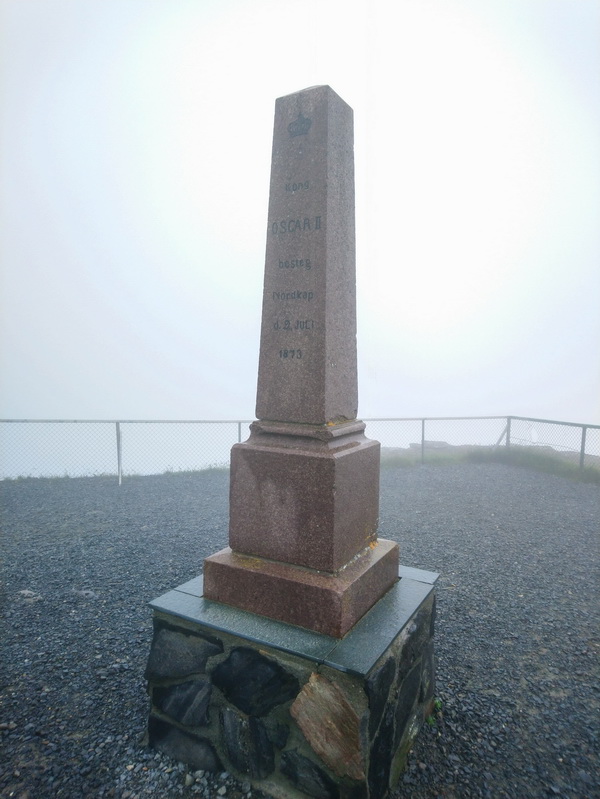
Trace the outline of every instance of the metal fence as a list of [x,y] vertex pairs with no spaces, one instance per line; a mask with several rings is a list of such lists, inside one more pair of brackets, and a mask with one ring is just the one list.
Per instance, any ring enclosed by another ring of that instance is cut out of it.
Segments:
[[[0,478],[117,475],[120,483],[123,476],[157,474],[172,471],[193,471],[213,467],[228,467],[231,446],[248,438],[250,421],[194,420],[190,421],[138,420],[0,420]],[[513,416],[487,417],[386,418],[366,419],[368,437],[382,442],[382,459],[403,458],[411,462],[426,462],[455,456],[463,451],[485,448],[526,449],[586,466],[600,467],[600,426]]]

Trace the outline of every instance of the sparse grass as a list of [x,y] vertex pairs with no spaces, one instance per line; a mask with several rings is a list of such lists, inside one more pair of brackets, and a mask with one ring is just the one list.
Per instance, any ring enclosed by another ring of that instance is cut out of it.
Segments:
[[[424,465],[440,466],[468,461],[469,454],[473,448],[451,447],[441,449],[426,449],[425,454]],[[400,467],[412,467],[421,465],[421,449],[408,449],[406,450],[398,450],[391,453],[382,452],[381,463],[381,469]]]
[[214,472],[224,472],[229,470],[229,465],[225,464],[213,464],[201,469],[175,469],[171,467],[167,468],[163,474],[167,475],[186,476],[199,475]]
[[[528,468],[571,479],[600,485],[600,467],[586,466],[581,470],[577,461],[572,458],[572,453],[564,454],[547,448],[511,446],[510,448],[498,447],[472,446],[474,447],[449,447],[443,450],[426,450],[424,464],[428,466],[443,466],[467,462],[474,463],[503,463],[524,468]],[[398,468],[411,468],[421,465],[421,450],[407,449],[388,454],[384,453],[381,459],[381,469]],[[23,475],[0,478],[7,482],[16,482],[32,480],[44,480],[51,481],[92,477],[117,478],[115,473],[102,473],[73,476],[65,473],[64,475],[42,476]],[[229,471],[229,464],[213,464],[201,469],[176,469],[169,467],[162,474],[172,476],[190,476]],[[138,479],[144,476],[137,473],[125,473],[122,480]]]
[[[20,475],[12,477],[4,477],[0,478],[0,482],[21,482],[37,480],[35,481],[55,481],[98,478],[105,478],[117,480],[117,474],[109,472],[98,472],[98,473],[79,475],[71,475],[67,473],[60,475],[43,475],[39,476],[31,475]],[[180,470],[169,467],[161,474],[165,475],[184,476],[200,475],[215,472],[224,472],[229,470],[229,466],[225,464],[213,464],[201,469],[182,469]],[[125,472],[123,475],[123,481],[134,479],[139,479],[145,477],[154,475],[143,475],[136,472]]]
[[487,448],[483,447],[468,452],[466,459],[471,462],[479,463],[486,462],[498,462],[539,471],[580,481],[594,483],[600,485],[600,469],[592,466],[585,466],[581,469],[577,463],[558,452],[551,452],[534,447],[512,447]]
[[0,478],[0,481],[9,482],[21,482],[37,480],[52,481],[58,481],[76,479],[88,479],[94,477],[107,478],[116,477],[116,473],[101,472],[83,475],[71,475],[66,472],[61,475],[40,475],[38,476],[29,474],[27,475],[18,475],[14,477],[9,477],[9,476]]
[[441,699],[437,698],[433,701],[432,712],[426,719],[427,723],[431,726],[436,726],[439,720],[440,722],[443,716],[442,711],[443,704]]
[[[579,481],[600,484],[600,468],[593,466],[586,466],[582,469],[579,468],[578,460],[573,453],[562,453],[549,448],[535,447],[523,447],[514,445],[508,448],[504,447],[467,446],[425,450],[424,466],[440,466],[457,464],[462,462],[479,463],[496,462],[535,470]],[[421,450],[408,449],[382,455],[381,464],[382,469],[401,467],[413,467],[421,464]]]
[[412,467],[420,464],[420,455],[418,458],[409,451],[407,455],[400,454],[388,455],[382,455],[380,465],[382,469],[401,467]]

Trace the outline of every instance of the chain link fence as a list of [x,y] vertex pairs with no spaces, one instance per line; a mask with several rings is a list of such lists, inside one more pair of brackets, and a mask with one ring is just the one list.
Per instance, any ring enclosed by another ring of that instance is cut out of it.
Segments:
[[598,435],[600,428],[589,426],[564,423],[559,425],[551,421],[519,417],[510,417],[507,433],[509,446],[516,447],[535,447],[538,452],[543,452],[550,456],[562,456],[583,466],[586,460],[586,455],[590,455],[588,466],[592,464],[592,454],[600,455]]
[[[117,475],[120,482],[124,476],[196,470],[229,466],[230,450],[233,444],[248,439],[250,421],[195,420],[191,421],[21,420],[0,420],[0,478]],[[509,416],[496,417],[453,417],[366,419],[368,437],[382,443],[382,463],[397,461],[423,463],[455,458],[469,452],[526,452],[567,461],[580,467],[600,467],[600,426]]]
[[441,417],[437,418],[387,419],[367,419],[367,436],[379,440],[382,445],[382,458],[396,460],[403,458],[412,461],[438,460],[449,457],[455,458],[461,450],[497,446],[506,428],[507,417]]
[[228,466],[230,450],[234,443],[248,438],[250,422],[202,420],[186,421],[142,421],[138,420],[116,421],[83,420],[79,421],[57,420],[0,420],[0,478],[117,475],[120,481],[123,476],[157,474],[173,471],[195,471],[203,469]]

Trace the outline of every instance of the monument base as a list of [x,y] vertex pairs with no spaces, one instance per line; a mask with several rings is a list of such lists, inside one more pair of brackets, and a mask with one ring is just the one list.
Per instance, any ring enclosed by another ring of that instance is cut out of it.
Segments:
[[394,542],[380,539],[353,560],[336,575],[234,552],[228,547],[207,558],[204,563],[204,596],[208,599],[239,607],[245,610],[340,638],[396,583],[398,571],[398,545]]
[[397,783],[409,750],[424,719],[431,713],[434,696],[433,642],[436,574],[401,566],[399,580],[342,640],[260,616],[204,598],[201,576],[153,601],[154,635],[146,672],[151,703],[148,731],[150,745],[195,769],[227,772],[278,799],[384,799]]

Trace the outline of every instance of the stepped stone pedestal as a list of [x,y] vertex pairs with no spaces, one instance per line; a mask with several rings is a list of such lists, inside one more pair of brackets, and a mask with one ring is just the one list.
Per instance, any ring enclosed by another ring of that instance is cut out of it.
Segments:
[[288,799],[383,799],[397,780],[409,747],[433,702],[433,630],[435,574],[399,567],[399,544],[378,537],[380,444],[365,437],[365,424],[357,419],[353,126],[351,108],[327,86],[318,86],[276,100],[256,413],[249,440],[234,446],[231,455],[229,546],[205,559],[203,576],[153,601],[155,632],[146,675],[152,700],[149,728],[150,744],[200,769],[226,769],[277,797]]
[[380,443],[364,438],[364,423],[355,421],[329,426],[254,422],[248,442],[233,446],[231,460],[230,517],[230,547],[206,559],[204,569],[204,597],[341,638],[397,580],[398,544],[377,538]]

